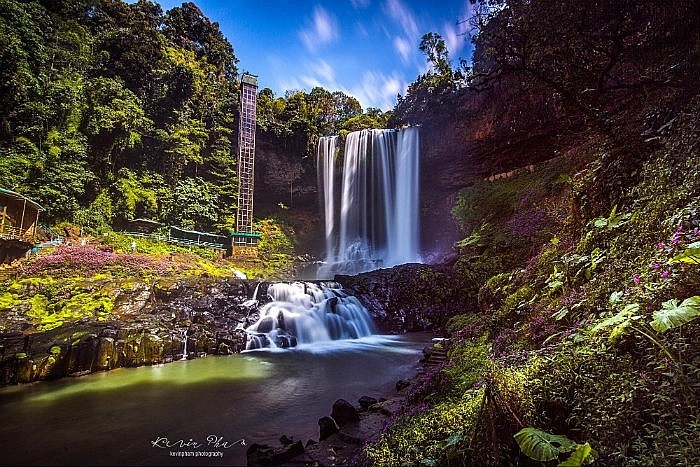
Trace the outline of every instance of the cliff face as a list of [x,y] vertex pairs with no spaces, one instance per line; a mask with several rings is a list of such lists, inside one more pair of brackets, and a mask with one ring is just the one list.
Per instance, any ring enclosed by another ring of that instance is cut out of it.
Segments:
[[241,305],[252,293],[251,282],[236,279],[216,280],[197,279],[188,281],[160,282],[155,284],[135,283],[131,291],[118,293],[109,321],[84,321],[68,323],[47,332],[31,332],[25,323],[25,331],[19,327],[0,334],[0,385],[22,383],[68,376],[75,376],[122,367],[130,367],[166,363],[184,358],[195,358],[210,354],[231,354],[245,349],[246,335],[239,327],[250,324],[249,309]]
[[323,220],[319,206],[317,185],[316,164],[314,157],[304,156],[304,146],[293,140],[287,141],[262,134],[259,136],[256,154],[255,179],[255,218],[275,217],[289,224],[294,230],[297,243],[296,250],[301,254],[321,255],[324,241]]

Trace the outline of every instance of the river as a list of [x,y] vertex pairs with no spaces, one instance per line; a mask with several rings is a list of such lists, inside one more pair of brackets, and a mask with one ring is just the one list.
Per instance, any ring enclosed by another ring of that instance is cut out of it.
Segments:
[[[245,452],[251,443],[278,444],[281,433],[298,440],[318,439],[317,419],[330,413],[333,402],[342,397],[358,407],[357,399],[364,395],[379,397],[391,392],[397,380],[416,372],[422,348],[431,340],[428,334],[418,333],[399,336],[371,336],[349,341],[302,345],[292,350],[278,351],[260,350],[229,356],[208,357],[148,367],[118,369],[113,371],[0,389],[0,464],[12,465],[246,465]],[[223,456],[219,457],[173,457],[178,452],[175,456]]]

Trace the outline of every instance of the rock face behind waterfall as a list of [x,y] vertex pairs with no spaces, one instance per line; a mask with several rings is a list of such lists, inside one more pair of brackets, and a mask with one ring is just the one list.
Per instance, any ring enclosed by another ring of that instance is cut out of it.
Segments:
[[355,296],[368,310],[379,332],[397,334],[414,331],[442,331],[451,316],[476,309],[475,294],[463,293],[472,287],[461,274],[456,273],[452,265],[438,265],[406,264],[391,268],[381,269],[352,276],[336,275],[335,280],[343,285],[344,289]]
[[[0,385],[22,383],[127,367],[165,363],[185,358],[192,358],[210,354],[229,354],[245,350],[246,334],[243,328],[251,324],[250,307],[245,305],[257,283],[238,279],[210,279],[200,278],[150,284],[136,283],[130,292],[121,291],[115,300],[115,308],[111,314],[115,319],[106,322],[88,321],[66,324],[50,331],[29,333],[19,329],[0,333]],[[182,355],[186,347],[188,355]]]

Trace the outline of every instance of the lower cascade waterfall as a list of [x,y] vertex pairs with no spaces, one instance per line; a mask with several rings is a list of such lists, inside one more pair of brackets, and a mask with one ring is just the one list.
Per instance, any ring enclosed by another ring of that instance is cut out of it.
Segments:
[[356,339],[374,334],[374,325],[367,310],[356,297],[346,294],[338,283],[332,282],[313,283],[309,282],[294,282],[292,283],[275,283],[268,286],[267,294],[272,301],[262,306],[259,311],[259,320],[245,330],[248,335],[246,350],[252,350],[266,348],[290,348],[302,344],[308,344],[347,339]]

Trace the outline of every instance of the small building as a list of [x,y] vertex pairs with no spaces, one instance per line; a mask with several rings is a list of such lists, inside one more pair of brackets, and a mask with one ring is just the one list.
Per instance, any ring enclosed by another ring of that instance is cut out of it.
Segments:
[[8,262],[21,256],[33,247],[36,242],[39,214],[43,209],[39,204],[20,194],[10,190],[0,188],[0,262]]

